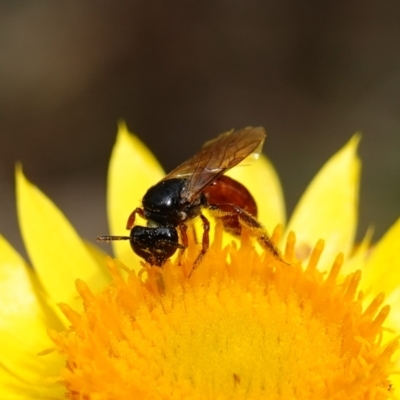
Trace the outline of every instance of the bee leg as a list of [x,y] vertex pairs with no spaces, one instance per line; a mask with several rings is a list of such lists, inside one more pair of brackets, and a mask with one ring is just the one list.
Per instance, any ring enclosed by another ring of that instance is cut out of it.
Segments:
[[185,250],[188,246],[187,226],[185,223],[180,223],[179,226],[180,234],[183,246],[179,248],[178,259],[178,265],[181,265],[181,259]]
[[135,220],[136,214],[139,214],[143,219],[144,217],[144,210],[141,208],[136,208],[130,215],[127,222],[126,228],[127,230],[131,230],[133,228]]
[[210,224],[208,220],[204,215],[200,214],[200,217],[202,221],[203,225],[203,226],[202,249],[194,263],[191,271],[190,272],[188,277],[190,278],[190,277],[201,262],[209,247],[209,236]]
[[228,216],[236,216],[241,226],[248,229],[262,247],[267,250],[271,252],[275,256],[281,260],[282,260],[280,253],[270,238],[265,229],[253,216],[241,208],[237,206],[230,204],[220,204],[216,205],[209,205],[208,208],[215,214],[217,218]]

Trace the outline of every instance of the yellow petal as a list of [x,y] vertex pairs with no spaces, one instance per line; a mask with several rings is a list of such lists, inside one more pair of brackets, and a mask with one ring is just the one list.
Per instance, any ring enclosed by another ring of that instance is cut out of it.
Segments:
[[80,278],[92,282],[95,288],[99,289],[107,283],[108,277],[103,274],[96,261],[87,249],[84,243],[59,209],[36,187],[29,182],[22,173],[21,167],[17,166],[16,175],[17,197],[17,206],[20,228],[27,251],[40,281],[47,293],[57,301],[70,302],[76,297],[75,286],[75,279]]
[[[32,271],[4,238],[0,236],[0,398],[34,398],[34,393],[38,399],[40,394],[49,396],[60,394],[60,390],[47,385],[44,377],[55,376],[63,364],[52,355],[38,356],[38,353],[53,346],[47,335],[47,328],[62,329],[62,325],[50,308],[46,304],[44,298],[41,294],[42,290]],[[21,392],[25,393],[25,397]]]
[[105,252],[92,243],[88,241],[84,240],[84,243],[88,252],[90,253],[92,257],[96,262],[99,268],[105,276],[109,275],[106,265],[106,258],[110,256]]
[[341,251],[348,257],[352,248],[356,230],[359,186],[360,164],[356,151],[361,135],[355,134],[349,142],[326,163],[312,181],[301,198],[294,212],[287,229],[287,233],[292,230],[296,232],[298,247],[298,255],[301,260],[308,258],[309,252],[320,238],[325,240],[325,249],[322,255],[320,264],[323,269],[329,267],[337,254]]
[[[130,214],[136,207],[140,207],[142,198],[148,188],[158,182],[165,175],[163,170],[156,159],[143,143],[135,136],[129,133],[125,124],[119,123],[117,139],[111,155],[108,177],[108,188],[107,193],[108,215],[111,235],[129,235],[129,231],[126,231],[126,226],[127,220]],[[138,265],[139,259],[132,251],[127,241],[114,241],[113,244],[114,253],[122,262],[131,267]]]
[[389,296],[394,290],[398,290],[400,283],[400,219],[398,219],[375,246],[372,250],[364,271],[363,272],[363,283],[366,288],[370,288],[373,294],[377,291],[383,291]]
[[279,179],[271,163],[264,155],[260,155],[259,159],[252,164],[247,166],[239,166],[227,172],[227,175],[242,183],[250,192],[256,201],[258,208],[258,219],[265,227],[269,232],[273,231],[277,224],[285,224],[285,208],[282,190]]
[[[362,270],[365,268],[366,260],[369,258],[371,242],[373,234],[373,229],[369,228],[366,233],[363,239],[354,251],[350,258],[346,261],[342,267],[340,272],[343,276],[351,273],[357,270]],[[364,278],[361,283],[364,288]]]
[[[396,374],[393,374],[391,377],[391,382],[394,388],[399,388],[400,386],[400,375]],[[393,393],[393,398],[394,400],[398,400],[400,399],[400,395],[397,391]],[[394,369],[399,370],[399,364],[398,362],[396,366]]]

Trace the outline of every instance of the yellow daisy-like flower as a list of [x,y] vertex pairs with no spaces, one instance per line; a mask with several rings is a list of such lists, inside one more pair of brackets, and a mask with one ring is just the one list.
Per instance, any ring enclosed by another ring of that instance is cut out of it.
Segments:
[[[58,209],[17,170],[17,202],[22,235],[34,269],[34,273],[4,239],[0,239],[0,280],[1,340],[0,399],[184,399],[376,399],[399,398],[398,322],[399,316],[400,221],[371,249],[369,234],[354,251],[360,167],[356,152],[358,140],[356,136],[328,161],[307,189],[285,230],[273,228],[278,224],[285,225],[284,207],[279,182],[269,162],[263,157],[253,166],[229,170],[229,175],[244,183],[256,199],[260,212],[259,219],[272,234],[272,239],[282,251],[284,262],[267,251],[258,249],[250,232],[244,232],[240,240],[230,241],[219,223],[212,223],[214,233],[210,248],[200,266],[188,277],[199,250],[191,231],[190,244],[179,265],[173,258],[162,269],[142,264],[126,242],[113,242],[117,260],[107,259],[107,272],[102,252],[81,240]],[[150,186],[160,180],[164,173],[150,152],[121,124],[110,164],[108,200],[111,234],[120,235],[130,213]]]

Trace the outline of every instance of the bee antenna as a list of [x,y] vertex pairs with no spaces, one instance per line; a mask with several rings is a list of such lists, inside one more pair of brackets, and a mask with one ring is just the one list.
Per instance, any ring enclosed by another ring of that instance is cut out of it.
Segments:
[[107,242],[124,240],[128,240],[133,239],[129,236],[100,236],[95,239],[99,242]]

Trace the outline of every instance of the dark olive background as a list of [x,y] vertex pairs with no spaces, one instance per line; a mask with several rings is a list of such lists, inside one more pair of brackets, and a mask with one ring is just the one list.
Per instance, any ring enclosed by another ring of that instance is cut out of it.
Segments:
[[16,160],[22,160],[26,175],[55,201],[82,235],[93,240],[97,235],[107,233],[105,206],[106,174],[109,155],[115,138],[117,119],[122,118],[149,145],[168,171],[196,151],[204,141],[227,129],[261,124],[269,131],[265,151],[277,168],[283,183],[289,214],[309,181],[323,163],[357,131],[363,132],[360,154],[363,161],[359,237],[371,223],[376,227],[376,237],[380,236],[400,214],[399,172],[400,168],[400,7],[399,1],[289,1],[285,0],[227,1],[105,1],[59,2],[31,0],[0,3],[0,231],[21,251],[14,201],[14,167]]

